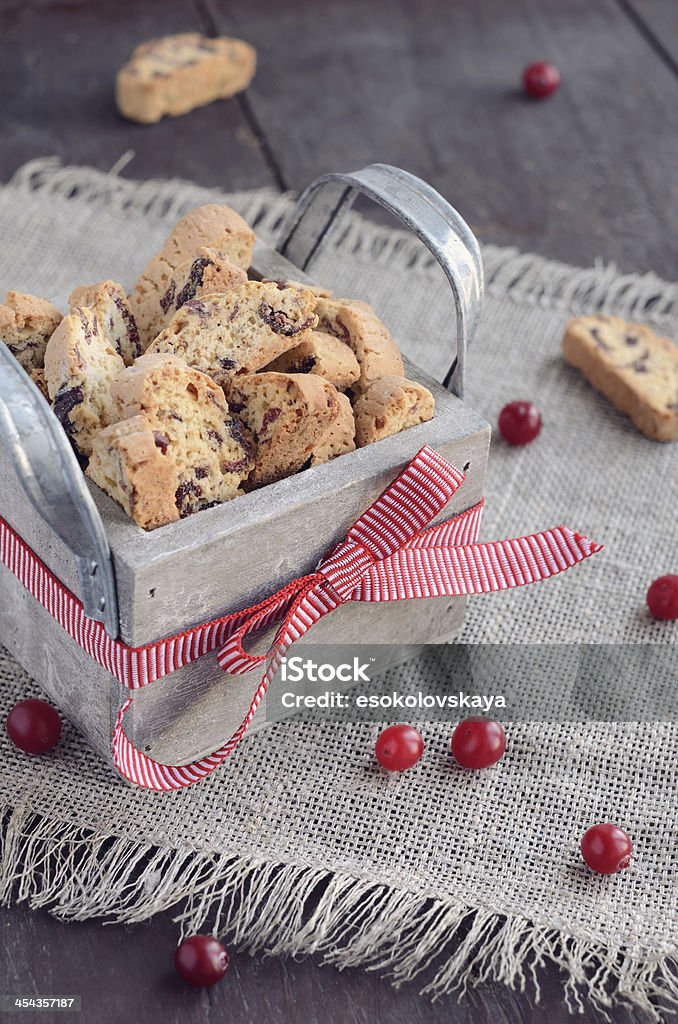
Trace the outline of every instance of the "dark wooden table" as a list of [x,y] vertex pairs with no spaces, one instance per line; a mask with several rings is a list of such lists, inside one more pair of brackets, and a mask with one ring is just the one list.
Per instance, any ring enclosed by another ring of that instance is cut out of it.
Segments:
[[[320,172],[358,167],[375,160],[396,163],[426,178],[460,209],[484,241],[513,245],[570,262],[588,264],[598,257],[616,261],[623,270],[649,271],[678,280],[678,4],[675,0],[341,0],[255,0],[0,0],[0,180],[30,158],[57,154],[65,161],[108,169],[130,148],[136,154],[123,173],[134,178],[177,176],[232,190],[265,185],[298,190]],[[210,992],[190,992],[175,979],[170,966],[176,931],[169,916],[131,928],[62,924],[41,913],[15,908],[0,912],[0,993],[82,993],[84,1022],[288,1022],[336,1024],[486,1024],[557,1024],[569,1020],[555,969],[545,975],[541,1006],[496,984],[486,984],[459,1003],[450,998],[433,1006],[418,997],[414,985],[395,993],[388,983],[356,969],[340,973],[317,965],[236,955],[227,981]],[[148,128],[123,122],[111,99],[114,73],[136,44],[153,35],[191,29],[241,36],[258,47],[260,67],[248,94]],[[521,67],[535,59],[555,60],[565,82],[557,95],[542,104],[525,100],[517,88]],[[614,1024],[640,1022],[641,1016],[614,1010]]]

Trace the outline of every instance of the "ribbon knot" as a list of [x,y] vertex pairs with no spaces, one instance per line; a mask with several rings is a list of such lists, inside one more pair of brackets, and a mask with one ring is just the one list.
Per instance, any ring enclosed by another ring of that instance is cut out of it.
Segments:
[[[266,666],[243,723],[218,751],[189,765],[168,766],[152,760],[132,746],[121,727],[124,708],[119,715],[114,741],[115,762],[127,777],[149,788],[168,790],[188,786],[213,771],[236,746],[249,725],[287,650],[323,617],[348,601],[374,602],[487,593],[532,583],[569,569],[603,547],[564,526],[513,539],[477,544],[483,501],[442,523],[433,523],[464,481],[466,475],[428,447],[423,447],[405,469],[350,528],[346,536],[318,566],[315,572],[294,580],[258,604],[212,623],[226,639],[218,651],[218,661],[223,670],[236,676]],[[242,643],[278,623],[276,634],[263,654],[248,653]]]

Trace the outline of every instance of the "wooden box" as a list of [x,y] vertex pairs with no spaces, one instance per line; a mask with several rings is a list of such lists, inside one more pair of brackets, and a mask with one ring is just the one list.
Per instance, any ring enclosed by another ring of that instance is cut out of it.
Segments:
[[[0,391],[0,514],[66,587],[84,602],[86,614],[104,621],[108,632],[134,648],[250,605],[311,570],[345,535],[349,527],[426,443],[468,474],[467,479],[441,518],[474,505],[482,498],[490,433],[488,425],[462,402],[461,389],[465,344],[474,327],[482,290],[482,274],[475,240],[456,213],[426,185],[398,170],[376,166],[351,176],[333,175],[314,183],[302,198],[277,253],[257,250],[254,262],[258,275],[301,279],[314,253],[357,191],[366,193],[404,219],[439,258],[449,276],[457,302],[458,354],[451,382],[455,395],[408,364],[407,374],[427,385],[436,397],[434,420],[149,534],[137,528],[114,502],[67,463],[65,436],[50,409],[12,359],[3,352]],[[127,692],[81,648],[5,566],[0,564],[0,639],[103,756],[109,759],[112,727]],[[124,727],[135,744],[159,761],[179,765],[211,752],[233,733],[243,718],[261,675],[225,676],[212,653],[136,692]],[[370,605],[346,604],[318,623],[307,637],[309,643],[431,643],[453,638],[462,626],[465,600],[461,597]]]

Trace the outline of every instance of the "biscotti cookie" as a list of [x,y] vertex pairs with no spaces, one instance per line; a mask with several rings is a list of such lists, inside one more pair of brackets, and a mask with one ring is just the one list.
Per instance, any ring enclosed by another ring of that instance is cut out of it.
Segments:
[[197,33],[184,33],[151,40],[136,48],[130,61],[119,70],[116,82],[116,101],[120,113],[128,119],[142,123],[155,123],[165,115],[176,116],[219,99],[228,98],[243,90],[249,85],[256,69],[256,51],[248,43],[227,37],[207,38]]
[[45,399],[50,403],[50,399],[44,369],[35,369],[30,372],[31,379]]
[[168,326],[175,313],[187,302],[204,294],[224,293],[236,285],[244,283],[247,279],[246,271],[232,262],[227,254],[207,247],[201,247],[196,256],[186,261],[177,268],[172,275],[166,293],[160,300],[162,315],[158,332]]
[[574,367],[621,412],[627,415],[637,429],[650,439],[661,441],[678,440],[678,347],[668,339],[659,337],[645,325],[627,322],[616,316],[594,315],[575,318],[568,323],[562,342],[564,359]]
[[32,295],[8,290],[4,304],[0,304],[0,341],[4,342],[21,365],[27,372],[43,367],[45,350],[49,338],[62,320],[62,313],[49,301]]
[[241,417],[255,440],[255,467],[248,481],[248,485],[259,486],[279,480],[294,473],[305,464],[336,418],[339,407],[339,396],[332,384],[317,376],[271,372],[241,376],[225,384],[225,390],[230,410]]
[[297,373],[313,373],[323,377],[342,390],[354,384],[360,378],[360,366],[352,349],[337,337],[320,331],[312,331],[302,342],[276,359],[267,369],[274,371]]
[[68,300],[71,307],[86,307],[92,309],[99,321],[100,327],[107,340],[122,357],[126,365],[130,365],[141,353],[139,334],[135,318],[122,286],[114,281],[108,280],[91,285],[78,287],[71,292]]
[[94,438],[92,456],[86,473],[123,507],[139,526],[150,530],[242,494],[240,486],[254,465],[252,442],[241,421],[230,413],[222,390],[209,378],[171,356],[144,356],[123,372],[113,386],[113,393],[123,419],[101,431]]
[[77,307],[63,319],[49,340],[45,354],[45,376],[54,411],[75,448],[82,456],[90,456],[94,433],[117,419],[111,391],[112,382],[124,368],[123,359],[110,342],[94,310],[87,307]]
[[421,384],[408,380],[403,377],[387,377],[373,383],[359,398],[355,404],[354,409],[357,447],[362,447],[432,419],[435,408],[434,396]]
[[140,334],[142,348],[146,348],[165,325],[164,319],[176,271],[189,261],[193,261],[203,247],[214,249],[238,266],[247,269],[250,263],[255,239],[254,233],[236,212],[225,205],[208,204],[192,210],[177,224],[158,254],[151,258],[135,285],[130,300]]
[[353,408],[347,396],[339,393],[337,397],[338,403],[338,410],[331,424],[322,437],[317,443],[307,464],[309,467],[326,463],[341,455],[354,451],[356,447],[355,438],[355,424]]
[[319,320],[319,330],[335,336],[346,343],[354,352],[360,366],[360,376],[353,390],[357,394],[364,392],[372,382],[386,376],[402,376],[404,372],[402,357],[389,331],[369,304],[360,301],[319,296],[317,300],[317,312]]
[[317,318],[314,312],[316,297],[309,291],[298,288],[282,288],[272,283],[248,281],[222,294],[203,296],[185,303],[173,318],[170,324],[155,340],[147,351],[156,353],[165,352],[179,356],[187,363],[212,377],[218,383],[222,384],[235,375],[257,371],[288,349],[299,343],[316,324]]

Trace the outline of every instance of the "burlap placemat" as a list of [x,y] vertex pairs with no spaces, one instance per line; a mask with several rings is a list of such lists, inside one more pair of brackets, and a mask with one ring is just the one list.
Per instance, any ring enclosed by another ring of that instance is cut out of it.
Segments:
[[[662,1020],[662,1006],[677,1001],[676,770],[678,731],[667,723],[515,724],[510,731],[511,756],[496,768],[471,777],[448,767],[449,725],[426,723],[427,757],[403,777],[386,777],[373,769],[371,751],[378,726],[292,723],[270,727],[245,741],[219,772],[191,790],[168,795],[131,791],[109,772],[69,727],[56,756],[28,761],[0,734],[1,900],[26,899],[68,920],[97,916],[133,922],[175,905],[185,930],[213,926],[246,949],[288,953],[324,952],[332,964],[377,966],[400,981],[420,976],[433,996],[493,975],[515,986],[538,978],[539,963],[550,959],[563,967],[567,998],[574,1007],[629,1002]],[[568,314],[601,309],[643,319],[678,334],[678,288],[651,277],[617,276],[613,268],[576,269],[490,246],[484,250],[489,292],[472,353],[467,401],[492,422],[503,402],[519,396],[536,398],[545,415],[540,441],[520,451],[492,445],[483,537],[511,536],[563,522],[607,544],[605,552],[577,570],[540,585],[471,601],[463,638],[471,643],[672,643],[676,628],[651,621],[644,610],[644,589],[655,576],[675,568],[678,496],[675,447],[646,442],[562,362],[557,345]],[[42,160],[26,167],[0,193],[0,287],[38,292],[63,305],[72,286],[110,276],[128,285],[182,211],[220,194],[177,182],[135,182]],[[453,326],[442,275],[414,242],[354,217],[313,274],[341,291],[372,300],[417,363],[440,377],[451,359],[443,344]],[[613,819],[632,834],[638,854],[631,869],[611,878],[594,877],[580,865],[577,840],[589,823]],[[290,201],[266,191],[225,197],[264,234],[273,234]],[[36,689],[7,655],[0,657],[0,712]]]

